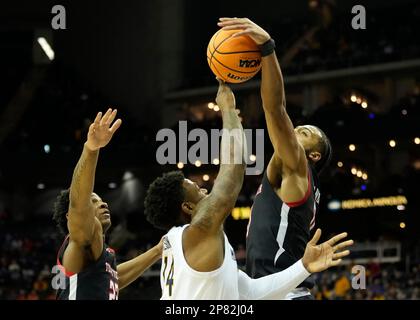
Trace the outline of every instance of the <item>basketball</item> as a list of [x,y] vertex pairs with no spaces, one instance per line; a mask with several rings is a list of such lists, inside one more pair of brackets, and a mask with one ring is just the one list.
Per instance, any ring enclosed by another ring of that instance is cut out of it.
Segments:
[[250,79],[256,75],[261,68],[261,54],[258,46],[249,36],[242,36],[231,38],[231,35],[240,31],[241,30],[228,30],[226,31],[221,29],[212,36],[207,48],[207,60],[210,68],[217,77],[229,83],[241,83]]

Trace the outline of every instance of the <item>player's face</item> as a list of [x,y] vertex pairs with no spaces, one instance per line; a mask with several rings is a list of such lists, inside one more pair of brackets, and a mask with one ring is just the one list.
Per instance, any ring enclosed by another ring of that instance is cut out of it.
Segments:
[[299,126],[294,129],[298,142],[303,146],[306,151],[314,150],[314,149],[322,137],[321,133],[316,127],[309,125],[302,125],[304,126]]
[[201,188],[198,185],[198,184],[188,179],[184,179],[184,181],[183,185],[186,192],[186,200],[196,204],[204,198],[206,197],[208,192],[207,189]]
[[103,231],[106,232],[109,228],[111,225],[111,220],[110,211],[107,203],[102,200],[96,193],[92,193],[91,199],[94,207],[95,207],[95,213],[97,218],[98,218],[102,225]]

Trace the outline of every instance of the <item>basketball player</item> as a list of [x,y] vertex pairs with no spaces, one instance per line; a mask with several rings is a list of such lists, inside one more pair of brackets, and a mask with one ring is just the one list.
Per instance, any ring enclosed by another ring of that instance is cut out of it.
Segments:
[[111,215],[107,204],[93,191],[95,174],[99,151],[109,143],[113,135],[121,124],[120,118],[113,123],[118,110],[109,109],[102,117],[102,112],[98,113],[94,122],[90,126],[82,154],[74,171],[70,189],[61,192],[55,204],[54,219],[62,232],[67,235],[58,253],[57,264],[65,275],[65,288],[57,290],[57,300],[117,300],[119,290],[125,287],[138,278],[141,274],[161,257],[162,242],[145,253],[131,260],[116,266],[115,253],[105,242],[105,234],[111,225]]
[[[268,132],[274,149],[274,153],[264,173],[262,183],[257,192],[252,209],[251,218],[248,226],[247,243],[247,255],[246,272],[253,278],[257,278],[283,270],[291,266],[303,256],[307,244],[310,238],[310,231],[315,225],[315,217],[319,206],[320,192],[318,188],[318,175],[330,162],[332,150],[329,140],[323,131],[315,126],[309,125],[294,127],[287,113],[283,79],[279,64],[274,50],[275,46],[274,41],[267,32],[247,18],[220,18],[218,25],[226,30],[240,30],[232,36],[248,35],[261,47],[262,59],[262,73],[261,94]],[[313,287],[313,282],[309,279],[288,295],[288,299],[312,299],[309,289]]]
[[[234,252],[223,230],[223,223],[233,208],[242,185],[245,167],[244,160],[246,143],[241,123],[235,108],[235,98],[228,86],[220,82],[216,101],[222,113],[223,127],[220,170],[210,194],[192,181],[185,178],[180,171],[169,172],[158,178],[149,186],[145,200],[145,213],[148,221],[158,228],[170,231],[164,236],[161,273],[162,299],[207,299],[211,300],[232,299],[282,299],[311,273],[322,271],[329,267],[338,265],[343,257],[349,254],[348,250],[338,252],[353,243],[352,241],[338,242],[348,235],[343,233],[320,245],[316,245],[321,233],[319,229],[308,244],[303,258],[284,271],[254,280],[238,269]],[[228,160],[238,152],[242,152],[240,159],[234,163]]]

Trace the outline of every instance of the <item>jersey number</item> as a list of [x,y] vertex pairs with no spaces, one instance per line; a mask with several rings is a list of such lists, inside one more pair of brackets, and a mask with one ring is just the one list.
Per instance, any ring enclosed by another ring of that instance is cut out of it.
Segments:
[[109,300],[118,300],[118,283],[117,283],[111,279],[110,281],[109,296]]
[[169,291],[169,296],[172,296],[172,290],[174,283],[173,277],[174,275],[174,261],[172,256],[172,261],[171,266],[168,274],[166,278],[165,273],[165,272],[167,268],[168,258],[169,257],[165,256],[164,261],[164,263],[163,278],[165,282],[165,278],[166,280],[166,286],[168,287]]

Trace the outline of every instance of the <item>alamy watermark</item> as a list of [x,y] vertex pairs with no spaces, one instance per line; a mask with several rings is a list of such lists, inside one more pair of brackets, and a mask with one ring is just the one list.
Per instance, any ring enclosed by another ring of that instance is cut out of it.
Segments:
[[351,24],[353,29],[357,30],[362,29],[366,29],[366,10],[364,6],[362,5],[356,5],[352,7],[352,11],[350,11],[354,14],[356,14],[352,19]]
[[[179,121],[178,133],[171,129],[165,128],[158,131],[156,135],[156,141],[163,142],[158,148],[156,152],[156,159],[159,164],[195,164],[198,162],[201,164],[230,164],[239,164],[245,162],[247,166],[246,171],[246,175],[258,175],[262,173],[264,169],[264,129],[244,129],[243,132],[239,129],[228,130],[226,129],[210,129],[210,136],[205,130],[198,128],[192,130],[188,133],[187,121]],[[224,136],[229,142],[234,144],[233,150],[230,144],[226,144],[226,148],[220,152],[220,138]],[[255,139],[255,152],[252,153],[254,142]],[[188,146],[188,142],[195,142],[192,146]]]
[[354,275],[351,280],[351,284],[353,289],[356,290],[365,290],[366,288],[366,270],[364,266],[360,265],[356,265],[352,267],[351,273]]
[[51,280],[51,287],[56,290],[61,289],[61,290],[65,290],[66,288],[66,277],[64,273],[58,265],[54,265],[52,268],[51,273],[54,275]]
[[51,26],[54,30],[65,29],[66,29],[66,11],[64,6],[62,5],[54,5],[51,10],[51,13],[56,15],[52,18],[51,25]]

